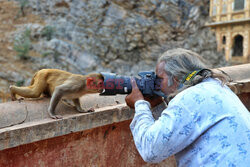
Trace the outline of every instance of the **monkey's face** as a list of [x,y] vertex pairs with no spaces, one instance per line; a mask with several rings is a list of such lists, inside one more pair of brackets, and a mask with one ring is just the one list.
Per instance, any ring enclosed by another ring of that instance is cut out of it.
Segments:
[[104,86],[104,80],[103,79],[99,79],[96,83],[96,86],[99,93],[103,92]]
[[87,88],[89,92],[96,92],[100,93],[102,92],[104,88],[104,83],[103,85],[104,81],[103,78],[99,77],[88,77],[87,80]]

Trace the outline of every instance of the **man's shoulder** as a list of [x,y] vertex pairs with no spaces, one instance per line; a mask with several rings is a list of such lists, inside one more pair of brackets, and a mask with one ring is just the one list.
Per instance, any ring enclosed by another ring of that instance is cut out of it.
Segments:
[[223,87],[219,81],[215,79],[210,78],[196,85],[190,87],[177,94],[173,99],[172,101],[174,102],[186,104],[189,103],[193,104],[196,103],[200,104],[204,101],[206,101],[209,97],[218,95],[219,94],[223,94]]
[[209,78],[196,85],[190,87],[186,89],[179,93],[179,94],[183,96],[184,95],[195,94],[199,93],[200,94],[207,94],[207,93],[211,94],[212,91],[216,91],[217,93],[218,89],[222,89],[224,87],[221,85],[221,81],[211,78]]

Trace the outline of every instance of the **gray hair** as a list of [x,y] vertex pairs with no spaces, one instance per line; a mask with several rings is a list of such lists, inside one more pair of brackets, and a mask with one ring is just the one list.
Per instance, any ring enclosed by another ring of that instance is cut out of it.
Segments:
[[[165,71],[171,80],[171,78],[175,78],[180,82],[186,79],[187,75],[191,73],[196,70],[203,70],[200,73],[194,76],[194,77],[190,83],[184,85],[182,89],[179,90],[173,94],[174,96],[181,91],[191,86],[195,85],[199,83],[203,80],[210,77],[213,78],[217,78],[222,81],[223,86],[224,85],[226,81],[226,77],[222,74],[217,74],[207,68],[209,67],[206,66],[202,57],[196,53],[185,49],[180,48],[169,50],[168,50],[161,55],[158,60],[158,63],[163,62],[165,63],[165,68],[164,66]],[[169,84],[171,84],[170,80]]]

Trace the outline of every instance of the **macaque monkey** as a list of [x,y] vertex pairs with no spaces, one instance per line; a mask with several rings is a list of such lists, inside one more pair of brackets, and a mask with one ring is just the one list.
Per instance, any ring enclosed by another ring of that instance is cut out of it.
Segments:
[[17,100],[16,94],[23,97],[28,98],[38,98],[42,94],[51,96],[48,112],[52,119],[59,119],[63,117],[60,115],[55,115],[55,109],[60,99],[68,99],[72,100],[77,110],[82,113],[89,112],[93,112],[93,109],[86,111],[81,108],[80,102],[79,98],[85,94],[96,93],[101,93],[103,88],[103,76],[98,73],[94,73],[86,75],[82,75],[74,74],[64,71],[56,69],[42,69],[36,73],[32,79],[30,86],[24,87],[19,87],[11,85],[10,89],[12,100]]

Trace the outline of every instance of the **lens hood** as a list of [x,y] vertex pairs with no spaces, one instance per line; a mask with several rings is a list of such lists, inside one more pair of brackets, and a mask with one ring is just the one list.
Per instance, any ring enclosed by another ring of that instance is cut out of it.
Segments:
[[110,95],[123,94],[127,94],[131,93],[132,89],[132,87],[130,81],[130,77],[126,76],[121,76],[114,73],[101,72],[100,74],[102,75],[104,80],[103,83],[103,92],[99,95]]

